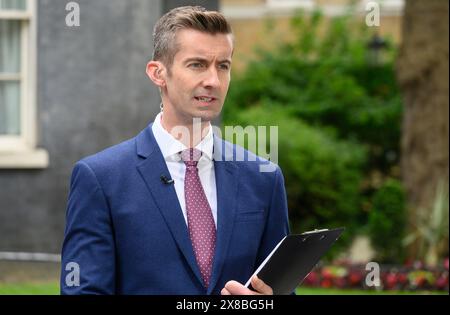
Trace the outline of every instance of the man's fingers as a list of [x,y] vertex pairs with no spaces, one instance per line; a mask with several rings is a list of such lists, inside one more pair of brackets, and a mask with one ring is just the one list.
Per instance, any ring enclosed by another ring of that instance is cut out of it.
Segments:
[[251,295],[256,293],[247,288],[243,285],[236,281],[232,280],[233,281],[229,281],[225,284],[225,288],[230,294],[235,295]]
[[253,288],[258,292],[262,294],[269,295],[273,295],[273,291],[271,287],[266,284],[260,279],[255,275],[252,279],[251,282]]
[[254,275],[251,282],[252,286],[255,291],[251,290],[247,288],[239,282],[233,280],[227,282],[221,292],[222,295],[258,295],[263,294],[268,295],[272,295],[273,291],[271,287],[266,284],[260,279]]
[[231,295],[231,293],[225,288],[224,287],[221,291],[221,295]]

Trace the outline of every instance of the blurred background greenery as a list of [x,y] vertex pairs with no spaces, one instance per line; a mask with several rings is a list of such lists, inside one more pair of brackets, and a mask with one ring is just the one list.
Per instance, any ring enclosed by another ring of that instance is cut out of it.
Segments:
[[[402,120],[404,106],[396,75],[396,60],[399,47],[389,38],[381,39],[378,34],[361,21],[355,21],[351,13],[326,21],[319,10],[307,15],[299,11],[291,21],[290,26],[295,39],[280,44],[276,49],[256,49],[257,57],[248,63],[247,67],[233,78],[223,113],[223,125],[242,125],[278,126],[278,162],[283,171],[287,190],[292,232],[298,233],[317,228],[346,226],[346,231],[333,248],[328,259],[338,258],[358,235],[366,235],[375,250],[374,260],[383,263],[405,264],[406,259],[424,259],[424,251],[414,256],[407,256],[407,247],[428,224],[424,221],[422,226],[408,231],[408,206],[400,169]],[[443,202],[438,212],[441,217],[448,212],[448,203]],[[448,239],[448,227],[439,234],[439,243]],[[442,260],[448,255],[448,248],[435,254]],[[248,147],[247,138],[238,144]],[[240,141],[235,137],[226,140],[234,142]],[[268,19],[267,32],[272,28]]]

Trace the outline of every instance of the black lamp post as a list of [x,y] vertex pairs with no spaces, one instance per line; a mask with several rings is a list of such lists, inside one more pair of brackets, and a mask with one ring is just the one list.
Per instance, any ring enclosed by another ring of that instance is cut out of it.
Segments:
[[369,56],[368,57],[369,63],[376,66],[376,65],[380,65],[382,62],[382,51],[388,48],[388,44],[387,43],[383,38],[376,33],[375,33],[372,38],[367,45],[368,49]]

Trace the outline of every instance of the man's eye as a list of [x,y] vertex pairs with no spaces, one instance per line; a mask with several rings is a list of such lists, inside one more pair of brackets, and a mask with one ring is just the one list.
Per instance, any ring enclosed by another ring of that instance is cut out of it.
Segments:
[[220,67],[222,70],[228,70],[230,68],[228,64],[221,64]]
[[194,68],[201,68],[203,65],[200,63],[191,63],[189,66],[189,67]]

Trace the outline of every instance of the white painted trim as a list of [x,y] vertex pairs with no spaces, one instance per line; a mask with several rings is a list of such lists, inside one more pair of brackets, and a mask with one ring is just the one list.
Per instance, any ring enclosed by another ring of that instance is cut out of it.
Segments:
[[19,73],[0,73],[0,81],[18,81],[22,80],[22,75]]
[[379,4],[380,8],[380,12],[381,16],[400,16],[403,14],[403,10],[405,5],[405,0],[361,0],[360,5],[360,11],[361,13],[365,13],[366,4],[370,2],[375,2]]
[[23,75],[24,78],[23,83],[23,96],[24,100],[22,109],[24,113],[23,120],[23,134],[29,147],[34,148],[36,147],[37,139],[37,110],[36,83],[37,43],[36,35],[37,33],[37,12],[36,1],[28,0],[27,8],[33,17],[29,22],[24,22],[24,43],[25,51],[22,59],[26,65],[24,68]]
[[27,20],[32,18],[31,13],[27,11],[17,10],[1,10],[0,8],[0,19],[4,19],[21,20]]
[[0,136],[0,154],[3,152],[12,152],[25,151],[29,150],[25,137],[22,135],[6,135],[4,136]]
[[6,151],[0,151],[0,169],[43,169],[49,167],[49,156],[47,151],[43,149],[37,149],[33,150]]
[[61,255],[57,254],[41,253],[19,252],[0,252],[0,260],[15,261],[28,261],[51,262],[61,262]]
[[264,17],[268,15],[269,11],[267,7],[262,5],[257,6],[222,6],[220,10],[223,15],[227,18],[234,19],[258,19]]
[[313,0],[266,0],[266,6],[270,8],[277,9],[275,8],[295,9],[302,8],[307,9],[311,9],[315,7],[315,1]]
[[[348,9],[348,5],[324,5],[320,6],[316,4],[314,0],[267,0],[266,4],[256,5],[224,5],[219,9],[227,18],[234,19],[257,19],[269,16],[292,16],[298,8],[307,12],[311,12],[317,9],[321,10],[325,16],[341,16],[347,13]],[[380,14],[383,16],[401,16],[403,13],[404,4],[405,0],[379,0],[374,2],[380,3]],[[366,14],[365,8],[367,2],[375,0],[360,0],[360,2],[356,4],[356,14]]]
[[[30,113],[29,112],[30,107],[29,100],[28,89],[29,81],[28,74],[29,60],[28,56],[29,52],[29,24],[28,20],[21,21],[21,73],[23,78],[20,85],[20,127],[19,129],[25,140],[29,139],[31,130],[28,124],[30,119],[28,117]],[[30,148],[34,147],[30,142]]]

